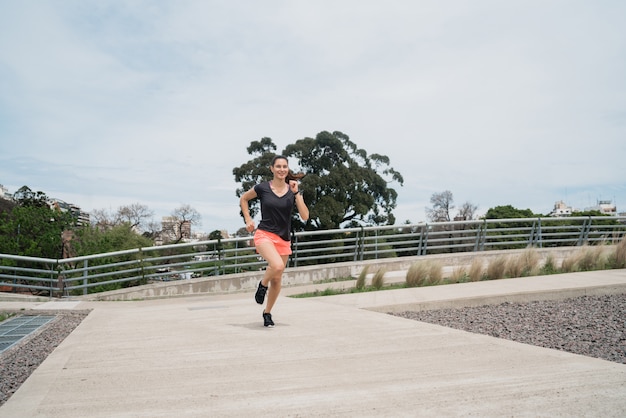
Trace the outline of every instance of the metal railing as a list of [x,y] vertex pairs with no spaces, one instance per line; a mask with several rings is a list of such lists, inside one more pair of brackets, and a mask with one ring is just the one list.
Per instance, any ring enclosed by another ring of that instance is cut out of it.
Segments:
[[[294,233],[292,239],[293,253],[289,261],[290,267],[351,261],[356,262],[365,260],[447,253],[515,249],[530,247],[545,248],[619,243],[626,234],[626,217],[600,217],[537,218],[495,219],[390,226],[376,226]],[[0,254],[0,291],[25,292],[59,297],[99,292],[161,281],[178,280],[201,276],[216,276],[262,269],[265,263],[256,253],[249,236],[151,247],[62,259],[49,259]]]

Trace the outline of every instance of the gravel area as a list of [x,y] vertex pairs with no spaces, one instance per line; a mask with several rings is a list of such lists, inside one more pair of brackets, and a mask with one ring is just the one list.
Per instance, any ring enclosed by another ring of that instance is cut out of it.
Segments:
[[626,363],[626,293],[601,296],[586,296],[562,300],[540,301],[525,303],[506,303],[476,307],[413,312],[404,312],[394,315],[406,318],[476,333],[552,349],[560,350],[619,363]]
[[50,311],[41,310],[33,312],[13,312],[18,315],[53,315],[57,317],[17,343],[0,353],[0,405],[4,404],[10,397],[30,375],[46,358],[80,323],[88,315],[89,311],[75,311],[71,310],[63,311]]

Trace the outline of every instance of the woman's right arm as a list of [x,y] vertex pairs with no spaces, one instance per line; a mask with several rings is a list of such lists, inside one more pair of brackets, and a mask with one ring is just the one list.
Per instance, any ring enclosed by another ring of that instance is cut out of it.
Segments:
[[250,232],[254,231],[255,227],[254,221],[252,219],[250,215],[249,206],[248,201],[257,197],[256,191],[252,188],[242,194],[240,198],[240,205],[247,231]]

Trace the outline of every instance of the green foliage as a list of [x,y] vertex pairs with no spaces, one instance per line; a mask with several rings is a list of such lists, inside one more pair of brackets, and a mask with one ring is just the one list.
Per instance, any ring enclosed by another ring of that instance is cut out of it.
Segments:
[[129,224],[120,224],[109,229],[103,230],[90,226],[86,226],[76,230],[75,235],[71,242],[72,256],[80,256],[118,251],[137,248],[147,247],[152,245],[152,241],[145,237],[134,232]]
[[0,215],[2,215],[2,213],[10,213],[16,205],[14,202],[6,199],[0,198]]
[[486,219],[501,219],[524,218],[530,218],[540,216],[535,214],[529,209],[517,209],[510,205],[504,206],[498,206],[489,209],[486,213],[484,217]]
[[[511,228],[528,228],[528,221],[525,222],[490,223],[490,228],[495,229],[503,229],[500,231],[488,233],[488,235],[493,235],[497,237],[491,240],[494,242],[512,242],[519,241],[519,244],[515,243],[511,243],[508,245],[500,247],[502,248],[512,249],[517,248],[526,248],[526,238],[522,236],[516,236],[514,235],[519,235],[519,231],[516,231]],[[527,218],[542,216],[538,214],[534,214],[530,209],[517,209],[510,205],[498,206],[488,210],[484,217],[486,219],[504,219]],[[507,237],[512,234],[514,237]],[[505,230],[506,227],[510,230]]]
[[46,204],[41,204],[41,194],[37,198],[29,197],[19,201],[10,211],[0,212],[0,234],[3,238],[0,242],[0,253],[12,254],[16,255],[57,259],[62,257],[63,245],[62,235],[63,231],[73,226],[75,220],[70,213],[52,209]]
[[17,192],[15,192],[13,197],[17,203],[18,206],[25,207],[36,207],[40,208],[45,207],[49,207],[48,203],[49,199],[45,193],[41,191],[34,192],[26,186],[22,186]]
[[222,238],[222,234],[220,230],[214,230],[208,235],[209,240],[221,240]]
[[[389,158],[383,155],[375,154],[368,155],[365,150],[359,148],[343,133],[322,131],[313,138],[303,138],[286,147],[282,153],[290,159],[290,167],[296,171],[302,171],[306,174],[300,185],[311,214],[310,220],[304,225],[296,216],[292,222],[293,230],[312,229],[334,229],[349,225],[369,224],[374,225],[395,224],[395,218],[392,212],[396,206],[397,192],[388,185],[394,181],[403,184],[402,175],[389,166]],[[232,171],[236,182],[240,182],[242,187],[237,189],[237,197],[256,184],[271,177],[269,166],[276,147],[270,138],[264,138],[259,142],[252,142],[247,151],[256,157]],[[258,201],[250,201],[251,217],[259,212]]]
[[556,262],[553,255],[549,253],[546,259],[546,260],[540,270],[540,274],[545,275],[553,274],[558,273],[558,267],[556,266]]
[[16,315],[15,313],[11,312],[0,312],[0,322],[2,322]]

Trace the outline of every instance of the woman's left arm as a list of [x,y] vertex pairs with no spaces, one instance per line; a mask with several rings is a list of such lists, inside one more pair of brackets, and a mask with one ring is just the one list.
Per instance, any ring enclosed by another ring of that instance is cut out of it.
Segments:
[[296,207],[297,207],[299,214],[302,219],[302,220],[307,221],[309,218],[309,210],[305,202],[302,194],[300,193],[296,193],[295,198]]
[[302,194],[297,187],[299,187],[298,182],[294,180],[289,180],[289,186],[291,190],[295,196],[295,201],[300,217],[306,222],[309,218],[309,210],[305,202]]

